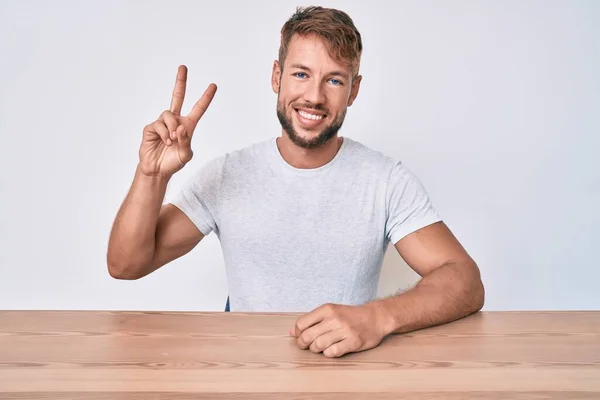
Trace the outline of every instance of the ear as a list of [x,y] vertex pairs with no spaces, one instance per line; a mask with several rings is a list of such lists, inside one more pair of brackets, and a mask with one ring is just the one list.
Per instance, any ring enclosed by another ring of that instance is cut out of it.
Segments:
[[348,102],[348,107],[350,107],[351,106],[358,95],[359,90],[362,77],[360,74],[355,80],[352,86],[350,96]]
[[272,76],[271,80],[272,86],[274,93],[278,94],[280,85],[281,73],[281,69],[278,60],[275,60],[273,64]]

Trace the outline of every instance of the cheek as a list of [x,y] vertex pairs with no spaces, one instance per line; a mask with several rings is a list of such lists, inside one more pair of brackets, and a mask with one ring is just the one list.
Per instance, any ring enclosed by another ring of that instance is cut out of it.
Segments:
[[346,87],[341,88],[337,87],[333,87],[328,91],[326,93],[327,101],[331,107],[342,108],[346,106],[348,101],[350,97],[350,90]]
[[348,105],[348,99],[344,97],[345,98],[337,98],[333,101],[330,102],[328,106],[329,106],[331,110],[334,114],[338,115],[344,112]]
[[303,90],[304,89],[302,83],[291,79],[283,79],[279,89],[281,94],[286,96],[286,97],[291,99],[295,99],[302,96]]
[[285,97],[288,101],[288,103],[297,101],[302,98],[302,94],[298,90],[294,90],[294,88],[288,87],[283,91],[283,93]]

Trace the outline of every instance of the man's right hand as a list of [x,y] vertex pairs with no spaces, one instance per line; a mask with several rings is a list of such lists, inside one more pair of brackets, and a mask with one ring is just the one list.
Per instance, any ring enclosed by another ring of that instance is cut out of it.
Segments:
[[146,126],[143,131],[143,137],[139,152],[140,161],[139,166],[142,173],[148,176],[155,176],[170,177],[192,159],[191,139],[196,126],[213,99],[217,89],[216,84],[210,84],[204,93],[187,116],[181,116],[181,111],[185,95],[187,76],[187,66],[179,66],[170,109],[163,112],[156,121]]

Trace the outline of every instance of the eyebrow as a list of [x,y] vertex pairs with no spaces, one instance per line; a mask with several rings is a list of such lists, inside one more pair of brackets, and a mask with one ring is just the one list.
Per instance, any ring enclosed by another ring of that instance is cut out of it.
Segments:
[[[302,64],[295,63],[290,65],[290,68],[294,68],[301,69],[306,71],[311,72],[310,68]],[[328,74],[330,75],[334,75],[342,77],[346,79],[350,79],[347,73],[340,71],[332,71]]]

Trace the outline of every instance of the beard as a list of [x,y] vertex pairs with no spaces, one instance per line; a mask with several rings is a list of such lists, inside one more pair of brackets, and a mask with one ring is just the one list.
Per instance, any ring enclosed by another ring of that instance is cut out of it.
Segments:
[[[294,107],[290,107],[291,112],[286,114],[283,102],[280,102],[278,95],[277,108],[277,116],[283,129],[287,134],[292,142],[299,147],[306,149],[315,149],[324,145],[336,136],[344,121],[346,113],[346,109],[344,109],[343,113],[335,118],[330,124],[325,126],[314,138],[307,139],[299,135],[293,127],[292,117],[291,113],[296,112]],[[317,106],[306,104],[304,104],[298,107],[308,109],[326,112],[326,110],[321,106]]]

